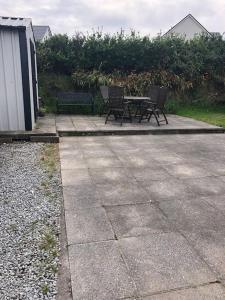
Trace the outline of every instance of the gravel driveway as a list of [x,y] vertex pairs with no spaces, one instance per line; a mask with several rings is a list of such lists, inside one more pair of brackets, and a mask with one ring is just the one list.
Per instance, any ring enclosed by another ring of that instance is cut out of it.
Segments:
[[57,162],[57,146],[31,143],[16,143],[0,145],[0,244],[0,299],[55,299],[56,291],[56,284],[59,255],[59,219],[61,208],[61,201],[62,197],[61,188],[61,182],[58,163]]

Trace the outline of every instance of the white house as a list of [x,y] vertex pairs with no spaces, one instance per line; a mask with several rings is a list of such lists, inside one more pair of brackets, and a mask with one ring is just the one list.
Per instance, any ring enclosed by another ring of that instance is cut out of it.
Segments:
[[34,128],[37,116],[38,104],[37,77],[35,43],[33,34],[31,18],[0,17],[0,131],[7,131],[30,130]]
[[33,29],[35,41],[39,42],[43,42],[48,39],[52,36],[52,33],[50,27],[48,26],[33,25]]
[[209,35],[213,35],[202,25],[190,14],[188,14],[188,15],[175,25],[168,31],[163,35],[165,36],[169,36],[174,35],[178,36],[183,37],[188,40],[189,40],[197,36],[204,34]]

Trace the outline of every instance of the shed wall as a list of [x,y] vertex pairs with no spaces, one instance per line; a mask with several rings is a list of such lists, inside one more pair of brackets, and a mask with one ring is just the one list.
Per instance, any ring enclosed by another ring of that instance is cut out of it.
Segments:
[[9,30],[1,29],[0,32],[0,131],[26,130],[25,129],[24,113],[23,94],[22,83],[21,70],[21,66],[20,51],[18,30]]

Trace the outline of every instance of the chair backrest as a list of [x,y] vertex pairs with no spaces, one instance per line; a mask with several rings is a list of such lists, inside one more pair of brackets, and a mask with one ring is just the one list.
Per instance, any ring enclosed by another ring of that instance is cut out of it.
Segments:
[[100,90],[102,97],[105,103],[106,101],[107,103],[109,96],[109,87],[107,86],[100,86]]
[[160,87],[158,99],[157,104],[157,108],[162,109],[164,109],[164,106],[166,102],[168,95],[169,89],[166,87]]
[[152,85],[148,87],[146,95],[149,97],[150,97],[151,101],[152,102],[157,103],[160,89],[160,86]]
[[124,88],[119,86],[110,86],[108,89],[108,104],[110,108],[122,108],[124,104]]

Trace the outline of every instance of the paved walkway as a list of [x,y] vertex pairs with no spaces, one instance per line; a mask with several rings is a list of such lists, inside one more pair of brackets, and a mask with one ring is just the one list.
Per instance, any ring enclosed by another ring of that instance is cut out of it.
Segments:
[[66,228],[67,233],[69,262],[73,300],[94,300],[137,299],[148,300],[189,299],[225,299],[225,290],[223,285],[225,274],[225,136],[221,134],[207,135],[137,136],[77,137],[66,137],[61,139],[60,147]]

